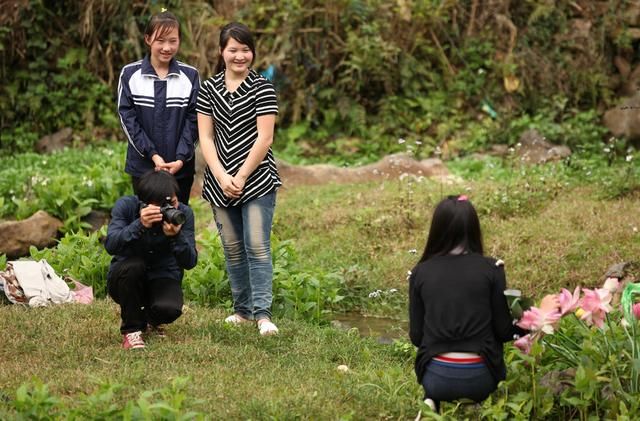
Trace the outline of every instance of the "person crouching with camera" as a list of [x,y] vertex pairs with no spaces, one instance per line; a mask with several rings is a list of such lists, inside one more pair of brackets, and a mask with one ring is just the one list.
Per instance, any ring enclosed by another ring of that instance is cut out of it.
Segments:
[[137,349],[145,347],[143,333],[154,333],[160,337],[165,337],[164,325],[173,322],[182,314],[183,298],[181,283],[185,269],[192,269],[197,264],[197,252],[195,247],[194,216],[190,207],[178,201],[179,186],[173,175],[165,171],[151,171],[142,176],[137,185],[137,196],[123,196],[114,205],[105,243],[106,251],[113,256],[107,277],[107,292],[120,306],[122,319],[120,330],[123,336],[122,348]]

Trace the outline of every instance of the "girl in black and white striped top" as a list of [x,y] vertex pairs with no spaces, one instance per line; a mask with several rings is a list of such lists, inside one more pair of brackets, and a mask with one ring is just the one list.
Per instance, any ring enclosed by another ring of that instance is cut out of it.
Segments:
[[220,31],[220,54],[215,75],[202,83],[197,103],[199,137],[202,151],[207,164],[204,177],[203,196],[211,204],[224,248],[227,266],[234,302],[234,313],[225,320],[234,324],[257,320],[261,335],[277,334],[277,327],[271,322],[272,274],[270,235],[275,202],[276,189],[281,185],[271,147],[278,108],[274,87],[269,81],[251,69],[255,56],[255,45],[248,27],[238,23],[230,23]]

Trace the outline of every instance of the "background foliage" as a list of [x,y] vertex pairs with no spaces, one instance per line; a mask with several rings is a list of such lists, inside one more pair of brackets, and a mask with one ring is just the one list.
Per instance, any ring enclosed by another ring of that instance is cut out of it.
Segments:
[[[246,22],[255,31],[258,53],[255,68],[273,72],[281,103],[279,142],[282,156],[314,160],[321,156],[347,162],[370,160],[397,149],[397,138],[421,142],[420,152],[426,155],[444,144],[457,155],[497,141],[513,144],[524,128],[542,126],[550,140],[575,146],[601,142],[602,130],[595,129],[603,110],[625,84],[611,64],[614,56],[633,56],[633,41],[627,29],[634,11],[631,2],[556,1],[400,0],[265,1],[231,0],[216,1],[176,0],[159,1],[87,0],[75,1],[7,0],[0,21],[0,76],[5,82],[0,88],[0,151],[28,150],[38,137],[67,126],[101,138],[119,132],[114,104],[119,68],[145,54],[142,32],[149,16],[164,7],[178,15],[184,28],[180,58],[200,69],[202,78],[210,77],[217,58],[217,39],[220,27],[231,19]],[[553,126],[573,122],[573,132],[553,130]],[[504,89],[508,80],[518,89]]]

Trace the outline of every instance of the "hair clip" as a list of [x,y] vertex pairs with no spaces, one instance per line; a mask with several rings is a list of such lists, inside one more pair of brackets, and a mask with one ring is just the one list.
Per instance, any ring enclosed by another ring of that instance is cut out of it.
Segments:
[[460,195],[459,197],[458,195],[457,201],[468,201],[468,197],[465,195]]

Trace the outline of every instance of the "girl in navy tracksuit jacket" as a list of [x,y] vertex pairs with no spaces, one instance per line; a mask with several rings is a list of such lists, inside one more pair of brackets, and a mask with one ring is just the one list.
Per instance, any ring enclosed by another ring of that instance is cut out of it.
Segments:
[[122,69],[118,87],[118,111],[122,126],[129,143],[126,161],[125,171],[132,176],[134,190],[139,179],[143,174],[152,169],[168,171],[176,177],[180,190],[178,197],[180,202],[188,204],[190,190],[193,182],[195,170],[195,144],[197,137],[196,103],[199,86],[199,76],[196,69],[174,59],[180,45],[180,26],[175,16],[167,11],[152,16],[145,31],[145,42],[149,47],[150,53],[143,59],[127,65]]

